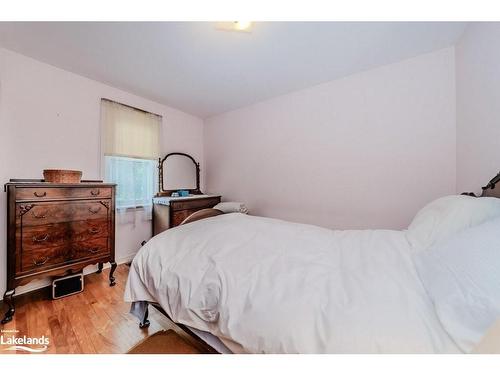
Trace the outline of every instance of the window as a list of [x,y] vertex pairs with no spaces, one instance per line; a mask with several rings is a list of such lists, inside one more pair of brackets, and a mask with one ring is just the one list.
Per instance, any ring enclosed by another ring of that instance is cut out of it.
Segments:
[[101,100],[101,119],[103,135],[104,167],[105,181],[117,183],[116,205],[118,209],[151,206],[151,200],[156,192],[157,180],[157,159],[159,155],[159,146],[161,117],[157,115],[146,112],[124,105],[104,99]]
[[106,180],[117,184],[116,204],[117,208],[127,208],[147,206],[151,204],[151,199],[156,192],[155,189],[157,178],[156,174],[157,168],[157,160],[152,160],[113,156],[105,156],[105,170]]

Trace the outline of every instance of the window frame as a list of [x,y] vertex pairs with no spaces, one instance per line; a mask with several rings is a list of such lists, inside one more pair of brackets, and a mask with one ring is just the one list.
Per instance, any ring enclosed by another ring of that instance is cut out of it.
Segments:
[[[106,156],[104,152],[105,132],[104,125],[101,120],[103,108],[102,101],[109,101],[146,113],[155,115],[160,117],[159,137],[160,147],[160,151],[161,153],[164,128],[164,117],[161,115],[153,111],[149,111],[114,100],[103,97],[99,98],[99,126],[98,169],[101,182],[106,180],[106,162],[105,160]],[[152,207],[152,199],[150,205],[139,205],[127,207],[119,207],[116,201],[115,203],[117,211],[118,210],[132,211],[145,210]],[[159,177],[157,167],[155,173],[154,171],[153,192],[158,193],[158,181]],[[144,159],[148,161],[153,159]]]

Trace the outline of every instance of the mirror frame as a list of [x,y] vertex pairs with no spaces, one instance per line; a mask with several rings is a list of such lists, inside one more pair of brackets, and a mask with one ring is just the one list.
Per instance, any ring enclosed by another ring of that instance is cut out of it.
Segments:
[[166,155],[163,159],[159,157],[158,172],[159,172],[158,179],[158,192],[155,196],[171,196],[172,193],[177,191],[180,189],[170,190],[164,190],[163,187],[164,166],[163,165],[167,158],[171,156],[178,155],[188,157],[192,161],[195,166],[196,170],[196,189],[187,189],[190,194],[202,194],[200,187],[200,165],[193,157],[188,154],[180,152],[173,152]]

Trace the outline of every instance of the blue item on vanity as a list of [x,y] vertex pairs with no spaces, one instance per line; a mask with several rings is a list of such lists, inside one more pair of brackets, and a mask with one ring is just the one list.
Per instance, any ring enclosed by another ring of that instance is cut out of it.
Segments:
[[178,193],[180,197],[188,197],[189,195],[189,191],[187,190],[179,190]]

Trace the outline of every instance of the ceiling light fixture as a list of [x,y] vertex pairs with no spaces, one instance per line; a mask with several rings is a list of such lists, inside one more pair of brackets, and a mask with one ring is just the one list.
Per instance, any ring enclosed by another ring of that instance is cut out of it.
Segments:
[[252,24],[252,22],[246,21],[235,21],[234,24],[234,28],[237,30],[241,31],[246,30],[250,28]]
[[216,25],[216,29],[228,31],[249,32],[251,32],[252,26],[252,22],[246,21],[235,21],[231,22],[217,22]]

